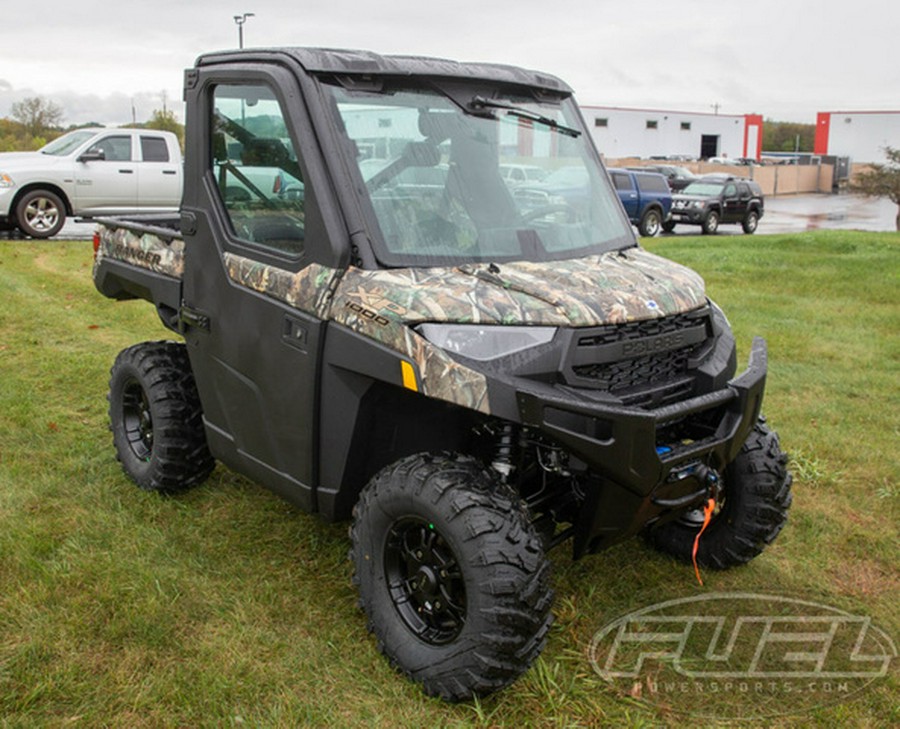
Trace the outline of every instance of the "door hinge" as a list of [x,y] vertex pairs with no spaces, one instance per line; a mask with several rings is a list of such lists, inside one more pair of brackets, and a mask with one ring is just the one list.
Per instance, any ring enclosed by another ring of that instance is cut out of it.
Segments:
[[183,332],[189,327],[206,331],[210,331],[210,317],[206,314],[202,312],[185,305],[182,305],[179,316],[179,320],[181,324],[181,331]]

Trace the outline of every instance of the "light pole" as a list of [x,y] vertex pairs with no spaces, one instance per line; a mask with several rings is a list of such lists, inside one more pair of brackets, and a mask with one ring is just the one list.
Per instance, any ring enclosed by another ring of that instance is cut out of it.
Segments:
[[244,13],[243,15],[234,15],[234,22],[237,24],[239,32],[239,48],[243,49],[243,25],[249,17],[254,17],[254,13]]

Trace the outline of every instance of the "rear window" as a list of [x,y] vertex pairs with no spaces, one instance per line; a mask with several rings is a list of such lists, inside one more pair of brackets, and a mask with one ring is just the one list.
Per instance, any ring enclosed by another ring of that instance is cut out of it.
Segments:
[[639,190],[643,192],[649,192],[664,193],[669,192],[668,184],[665,178],[659,175],[636,175],[637,182]]
[[158,137],[149,137],[141,136],[141,141],[142,159],[146,162],[169,162],[169,152],[165,139]]

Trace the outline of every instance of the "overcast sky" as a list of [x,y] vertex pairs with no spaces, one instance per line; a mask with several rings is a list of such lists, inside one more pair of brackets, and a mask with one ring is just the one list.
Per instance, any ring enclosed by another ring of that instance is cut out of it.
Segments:
[[0,117],[7,116],[11,103],[35,94],[53,100],[65,109],[64,125],[93,121],[109,124],[131,122],[132,102],[139,122],[164,104],[182,117],[181,88],[183,70],[202,52],[237,47],[238,35],[234,14],[255,13],[244,25],[245,46],[322,46],[515,64],[554,73],[574,87],[580,104],[701,112],[758,113],[775,120],[815,123],[816,111],[900,110],[900,3],[895,0],[556,0],[456,0],[448,3],[423,0],[229,0],[119,0],[39,0],[0,0]]

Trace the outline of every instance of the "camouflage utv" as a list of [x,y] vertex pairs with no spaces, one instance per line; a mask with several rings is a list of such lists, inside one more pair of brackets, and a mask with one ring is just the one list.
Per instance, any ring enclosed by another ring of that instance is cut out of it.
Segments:
[[[328,520],[350,519],[351,559],[368,625],[391,664],[432,693],[453,701],[486,694],[513,682],[540,654],[551,620],[550,548],[569,541],[576,559],[642,533],[657,547],[688,562],[710,498],[716,506],[697,553],[700,565],[724,569],[753,559],[782,529],[790,501],[790,480],[777,439],[760,417],[767,365],[765,343],[754,340],[748,369],[737,376],[734,339],[724,314],[708,299],[698,274],[640,249],[568,88],[553,76],[511,67],[316,49],[283,49],[206,54],[186,73],[187,137],[185,194],[179,220],[107,219],[97,231],[94,279],[104,296],[152,301],[164,326],[185,340],[136,344],[120,354],[111,371],[109,409],[116,451],[126,473],[143,489],[172,493],[205,480],[217,460]],[[537,168],[581,183],[557,188],[516,186],[502,171],[512,165]]]

